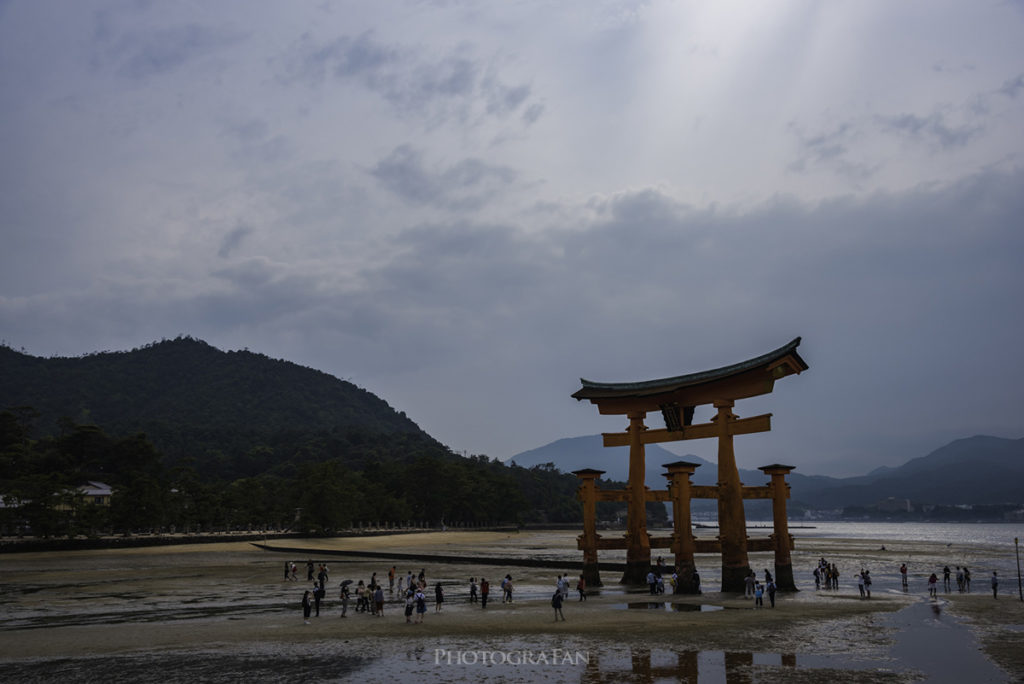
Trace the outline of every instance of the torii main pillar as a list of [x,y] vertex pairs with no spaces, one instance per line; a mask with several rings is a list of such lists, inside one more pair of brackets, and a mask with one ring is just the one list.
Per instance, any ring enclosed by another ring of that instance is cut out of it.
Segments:
[[732,412],[734,401],[725,399],[712,402],[718,411],[713,421],[718,431],[718,519],[722,558],[722,587],[742,587],[750,571],[747,549],[746,525],[741,483],[735,459],[732,428],[737,418]]
[[[744,580],[749,572],[743,493],[733,450],[733,435],[769,431],[771,414],[739,419],[731,411],[736,400],[771,393],[775,380],[807,370],[808,366],[796,351],[801,339],[797,338],[787,345],[754,359],[714,370],[650,381],[623,383],[598,383],[581,379],[582,389],[571,395],[578,400],[587,399],[597,406],[601,414],[626,415],[630,422],[626,433],[604,433],[604,446],[629,446],[630,457],[628,491],[627,570],[621,582],[641,585],[650,567],[650,538],[646,531],[644,444],[713,437],[718,438],[718,489],[720,541],[722,553],[722,592],[744,591]],[[712,404],[718,413],[709,423],[692,425],[695,406]],[[667,427],[662,430],[648,430],[643,421],[648,412],[660,411]]]

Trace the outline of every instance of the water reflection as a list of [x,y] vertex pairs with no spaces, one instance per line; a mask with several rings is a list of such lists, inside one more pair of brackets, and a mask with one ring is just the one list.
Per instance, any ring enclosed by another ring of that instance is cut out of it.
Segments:
[[796,654],[755,654],[751,652],[682,650],[676,651],[653,650],[648,648],[636,647],[631,649],[629,667],[619,658],[598,653],[591,653],[589,662],[581,678],[581,684],[602,684],[627,680],[632,682],[649,683],[668,680],[696,684],[703,672],[704,681],[723,681],[729,684],[753,684],[753,665],[791,667],[796,668]]
[[699,604],[664,602],[631,602],[624,604],[612,604],[611,607],[615,609],[660,610],[676,612],[711,612],[724,610],[723,606],[712,605],[708,604]]

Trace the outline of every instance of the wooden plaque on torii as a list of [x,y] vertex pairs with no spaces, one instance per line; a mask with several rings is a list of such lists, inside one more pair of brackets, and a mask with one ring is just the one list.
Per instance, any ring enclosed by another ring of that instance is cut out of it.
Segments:
[[[796,351],[801,341],[799,337],[788,344],[760,357],[718,369],[651,381],[620,383],[600,383],[581,379],[582,388],[571,395],[578,400],[588,400],[597,406],[600,414],[627,416],[630,422],[624,433],[604,433],[604,446],[630,446],[628,485],[620,497],[627,501],[626,568],[622,583],[642,584],[651,568],[651,538],[646,529],[646,500],[657,500],[645,485],[645,444],[714,437],[718,439],[718,483],[712,494],[718,501],[719,538],[716,544],[722,555],[722,591],[744,591],[744,579],[750,572],[743,498],[773,498],[776,523],[771,547],[776,551],[776,582],[780,589],[795,589],[789,553],[791,542],[785,522],[785,499],[789,492],[783,478],[793,467],[777,465],[762,468],[773,478],[766,492],[753,492],[762,488],[744,487],[740,480],[733,447],[733,436],[769,431],[771,414],[739,419],[731,410],[737,400],[771,393],[776,380],[810,368]],[[685,524],[689,527],[689,497],[700,497],[699,487],[688,485],[693,464],[669,464],[669,494],[674,502],[679,491],[687,491]],[[593,532],[585,531],[580,544],[592,543],[590,552],[585,549],[584,570],[592,560],[596,574],[596,547],[613,548],[609,540],[598,540]],[[581,497],[597,500],[595,481],[600,471],[582,471]],[[675,520],[674,546],[689,550],[692,564],[692,530],[677,529],[682,520]],[[695,407],[709,404],[717,408],[717,415],[705,424],[692,424]],[[660,411],[667,427],[650,431],[643,423],[648,412]],[[782,508],[782,528],[778,519],[780,499]],[[677,553],[677,562],[686,560]]]

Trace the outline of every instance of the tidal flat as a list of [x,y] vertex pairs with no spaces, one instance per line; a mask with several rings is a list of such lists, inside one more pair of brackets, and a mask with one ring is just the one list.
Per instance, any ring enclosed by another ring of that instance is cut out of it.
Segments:
[[[968,529],[956,546],[909,530],[906,538],[841,537],[842,527],[823,536],[797,537],[793,560],[799,592],[778,594],[776,608],[755,609],[752,599],[718,592],[718,556],[698,556],[705,592],[697,596],[650,595],[645,588],[622,587],[610,572],[603,573],[604,587],[591,590],[585,602],[572,590],[564,607],[565,621],[555,622],[549,600],[557,575],[571,571],[579,560],[574,531],[500,532],[457,531],[287,541],[306,550],[303,555],[261,550],[245,542],[108,550],[4,554],[0,599],[0,681],[259,681],[590,682],[630,681],[749,682],[1011,682],[1024,680],[1024,603],[1018,601],[1013,549]],[[368,581],[374,572],[385,585],[392,564],[400,576],[425,570],[429,608],[421,624],[407,624],[397,595],[388,592],[383,617],[355,612],[354,600],[343,620],[337,591],[341,580]],[[329,566],[328,593],[318,616],[304,624],[300,605],[307,559]],[[926,577],[946,565],[970,565],[975,578],[971,593],[941,590],[936,600],[927,597]],[[839,566],[839,590],[815,590],[811,572],[820,557]],[[469,577],[486,577],[493,586],[486,610],[468,600]],[[418,555],[416,562],[330,556],[331,550]],[[861,600],[853,577],[864,567],[874,576],[871,600]],[[564,570],[516,566],[521,557],[566,561]],[[498,580],[512,574],[515,588],[512,603],[502,603]],[[751,554],[751,566],[760,574],[772,564],[771,554]],[[994,600],[987,580],[994,568],[1003,579],[999,600]],[[284,563],[294,561],[299,567],[299,581],[283,580]],[[910,587],[903,591],[897,569],[905,561],[911,569]],[[441,612],[435,610],[433,588],[439,581],[446,592]],[[431,563],[430,555],[463,556],[466,562]],[[474,557],[508,557],[505,565],[475,563]]]

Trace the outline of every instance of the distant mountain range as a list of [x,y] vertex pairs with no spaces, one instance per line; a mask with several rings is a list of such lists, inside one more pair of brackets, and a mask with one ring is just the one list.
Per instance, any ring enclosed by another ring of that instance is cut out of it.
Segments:
[[[1008,503],[1024,505],[1024,439],[1009,439],[987,436],[976,436],[955,441],[925,456],[913,459],[898,467],[879,468],[864,476],[841,478],[805,475],[794,471],[786,478],[791,487],[791,506],[815,509],[831,509],[872,506],[891,498],[910,501],[916,504],[944,506],[994,504]],[[566,472],[586,468],[604,470],[608,479],[625,481],[628,477],[628,447],[603,447],[600,434],[558,440],[542,447],[518,454],[510,460],[525,467],[551,462],[557,468]],[[693,478],[694,484],[713,485],[717,480],[717,465],[694,455],[679,456],[656,445],[647,445],[646,450],[646,484],[652,488],[665,488],[662,465],[681,460],[700,464]],[[740,469],[741,482],[748,485],[766,484],[768,479],[761,471]]]

